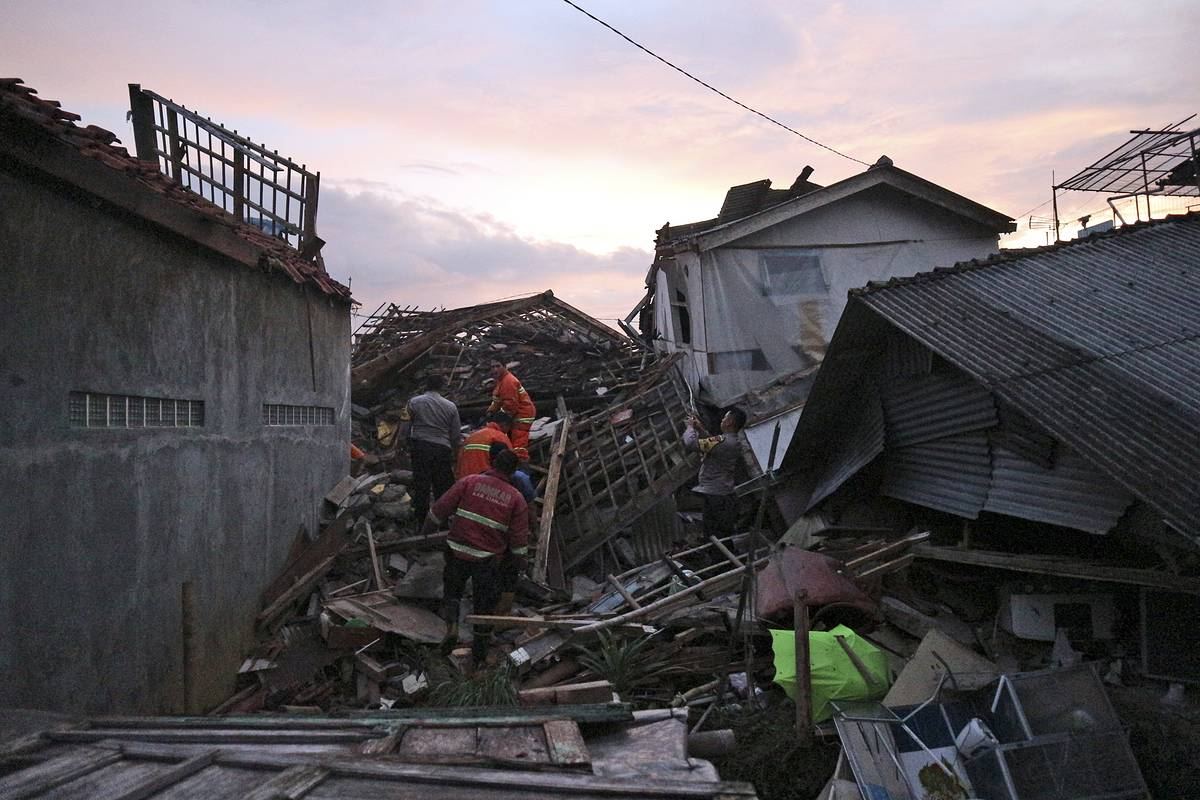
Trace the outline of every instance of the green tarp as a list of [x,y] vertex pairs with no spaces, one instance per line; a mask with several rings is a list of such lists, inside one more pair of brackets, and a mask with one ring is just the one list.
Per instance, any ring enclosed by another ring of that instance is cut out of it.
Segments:
[[[832,717],[831,700],[869,700],[883,698],[888,688],[890,673],[886,655],[849,628],[841,625],[827,632],[813,631],[809,635],[813,722],[819,722]],[[774,682],[782,687],[789,698],[796,698],[795,633],[787,630],[771,630],[773,645],[775,673]],[[874,678],[876,685],[870,685],[838,642],[837,637],[842,638]]]

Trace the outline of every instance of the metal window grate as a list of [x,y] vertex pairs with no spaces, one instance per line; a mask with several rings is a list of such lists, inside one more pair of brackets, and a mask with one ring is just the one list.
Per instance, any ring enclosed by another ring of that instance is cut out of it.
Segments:
[[264,404],[262,408],[262,421],[264,425],[271,426],[334,425],[334,413],[332,408],[328,407],[290,405],[282,404]]
[[70,392],[68,400],[68,422],[71,427],[105,429],[203,427],[205,419],[203,400],[174,399],[82,392]]

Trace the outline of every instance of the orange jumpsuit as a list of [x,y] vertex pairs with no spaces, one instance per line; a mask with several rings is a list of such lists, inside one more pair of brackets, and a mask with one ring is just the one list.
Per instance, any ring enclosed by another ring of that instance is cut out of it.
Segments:
[[471,433],[465,440],[456,465],[455,476],[457,480],[470,475],[483,473],[491,468],[490,455],[491,445],[496,442],[502,443],[505,448],[513,448],[509,438],[495,422],[489,422],[485,427]]
[[532,399],[527,393],[517,377],[506,370],[495,384],[489,413],[501,410],[513,417],[512,429],[509,435],[514,452],[523,460],[528,460],[529,431],[536,416],[536,408]]

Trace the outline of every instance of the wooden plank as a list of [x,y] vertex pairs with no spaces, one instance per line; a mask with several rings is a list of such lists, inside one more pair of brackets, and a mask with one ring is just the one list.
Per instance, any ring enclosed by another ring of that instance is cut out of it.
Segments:
[[326,559],[341,552],[350,543],[348,534],[351,517],[344,515],[325,527],[315,541],[300,550],[296,558],[289,560],[280,574],[267,588],[263,593],[262,600],[264,607],[268,607],[305,575]]
[[561,480],[568,439],[572,422],[572,416],[568,411],[562,418],[550,462],[543,505],[539,520],[538,539],[535,548],[535,559],[531,577],[537,583],[545,585],[552,533],[559,486]]
[[744,568],[744,563],[719,539],[713,534],[708,537],[711,544],[734,566],[740,568]]
[[909,566],[915,558],[914,554],[908,553],[900,557],[883,563],[872,566],[864,570],[857,572],[853,577],[861,579],[896,572]]
[[547,764],[551,762],[542,725],[517,726],[506,728],[478,728],[478,754],[499,761],[534,764],[539,763]]
[[[541,629],[552,630],[573,630],[596,622],[596,617],[578,618],[563,618],[547,619],[540,617],[515,617],[511,616],[470,614],[465,616],[465,621],[471,624],[489,625],[498,629],[521,628],[533,630]],[[635,623],[616,627],[631,633],[648,633],[654,631],[653,627]]]
[[455,754],[476,754],[478,747],[478,728],[474,725],[461,728],[444,728],[410,727],[403,733],[396,751],[397,756],[406,758]]
[[796,712],[796,735],[801,747],[805,747],[811,744],[813,727],[812,708],[812,694],[809,645],[809,615],[806,592],[802,590],[795,595],[794,603],[795,668],[796,672],[795,700]]
[[590,754],[577,724],[571,721],[551,721],[543,724],[544,735],[551,762],[563,766],[585,766],[590,764]]
[[1174,575],[1166,572],[1114,566],[1099,562],[1080,560],[1057,556],[1014,554],[920,544],[913,547],[912,552],[917,558],[1029,573],[1081,579],[1090,581],[1111,582],[1152,587],[1191,594],[1200,594],[1200,578]]
[[150,740],[169,743],[220,744],[325,744],[356,743],[379,735],[367,730],[299,730],[295,731],[273,730],[266,731],[215,729],[209,730],[165,729],[114,729],[92,728],[85,730],[54,732],[47,734],[52,740],[61,742],[88,743],[109,740],[129,741]]
[[608,583],[617,591],[628,606],[632,609],[640,609],[641,605],[626,589],[624,585],[610,572],[606,578]]
[[330,774],[330,770],[320,765],[291,766],[244,795],[243,800],[299,800],[325,780]]
[[890,557],[901,553],[914,545],[927,541],[931,535],[927,530],[893,542],[888,543],[873,549],[865,554],[846,561],[844,565],[846,572],[857,572],[859,567],[862,567],[869,563]]
[[385,584],[380,566],[375,542],[369,521],[366,526],[366,531],[369,550],[370,561],[376,589],[381,591],[391,587],[385,585]]
[[[492,769],[469,769],[398,763],[383,759],[331,759],[325,764],[334,776],[443,786],[443,793],[456,786],[463,793],[479,790],[518,792],[529,798],[557,794],[588,796],[667,798],[744,798],[751,800],[756,796],[751,784],[736,782],[695,782],[659,779],[639,779],[634,782],[574,772],[539,772]],[[311,763],[312,755],[306,754],[254,751],[247,752],[228,750],[217,759],[220,766],[255,769],[282,769]],[[124,748],[130,758],[174,759],[187,751],[179,746],[148,743],[131,743]]]
[[[22,800],[40,795],[120,760],[124,757],[121,752],[113,749],[82,748],[42,762],[29,768],[0,778],[0,800]],[[72,733],[67,731],[58,731],[48,735],[57,736]]]
[[120,793],[96,795],[92,800],[145,800],[199,772],[214,763],[220,751],[215,749],[198,755],[148,778],[140,784]]
[[278,620],[298,599],[314,589],[319,581],[328,573],[337,557],[333,555],[321,561],[258,615],[256,622],[259,627],[265,629],[273,628]]

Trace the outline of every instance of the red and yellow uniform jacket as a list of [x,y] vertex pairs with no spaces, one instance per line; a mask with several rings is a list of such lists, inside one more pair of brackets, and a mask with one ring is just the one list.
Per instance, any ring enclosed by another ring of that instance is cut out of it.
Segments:
[[527,505],[519,490],[501,473],[494,469],[483,473],[462,478],[433,505],[430,514],[439,524],[452,517],[447,543],[454,556],[467,560],[480,560],[511,551],[514,555],[523,556],[527,553],[529,526]]
[[459,478],[482,473],[491,468],[490,451],[493,443],[500,442],[506,449],[512,449],[512,444],[509,438],[496,423],[489,422],[486,426],[470,434],[465,440],[456,464],[455,477]]
[[514,424],[531,424],[536,416],[536,408],[532,399],[526,392],[518,378],[510,372],[506,371],[496,382],[493,391],[492,401],[489,411],[501,410],[513,417]]

